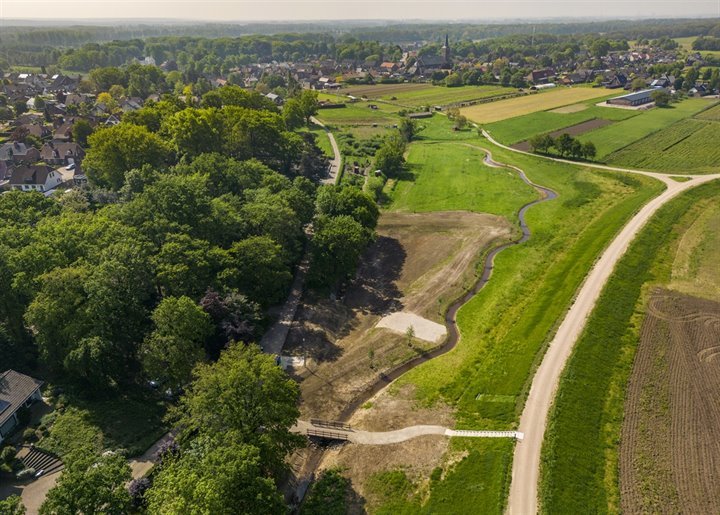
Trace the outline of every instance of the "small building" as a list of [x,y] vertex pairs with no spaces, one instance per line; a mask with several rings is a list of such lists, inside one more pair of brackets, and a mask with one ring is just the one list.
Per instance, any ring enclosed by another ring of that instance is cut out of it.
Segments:
[[656,89],[648,89],[632,93],[609,99],[606,102],[607,104],[629,106],[637,106],[652,102],[651,93]]
[[41,165],[18,165],[12,168],[10,173],[9,184],[11,189],[26,191],[35,191],[46,192],[54,189],[65,181],[61,173],[47,165],[43,164]]
[[41,398],[40,388],[43,382],[26,375],[17,372],[13,370],[7,370],[0,375],[0,443],[2,443],[12,432],[20,422],[17,413],[22,407],[28,407]]

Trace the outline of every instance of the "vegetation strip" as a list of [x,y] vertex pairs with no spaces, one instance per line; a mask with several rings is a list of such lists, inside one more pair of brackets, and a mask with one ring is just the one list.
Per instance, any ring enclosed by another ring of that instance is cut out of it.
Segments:
[[652,218],[617,266],[597,304],[562,376],[543,447],[540,491],[542,510],[547,513],[602,512],[619,511],[619,496],[616,465],[608,468],[608,455],[617,464],[617,449],[626,381],[631,369],[639,328],[633,323],[643,284],[667,276],[667,260],[662,251],[663,247],[678,237],[674,227],[696,202],[720,195],[720,185],[714,182],[684,194],[665,206]]

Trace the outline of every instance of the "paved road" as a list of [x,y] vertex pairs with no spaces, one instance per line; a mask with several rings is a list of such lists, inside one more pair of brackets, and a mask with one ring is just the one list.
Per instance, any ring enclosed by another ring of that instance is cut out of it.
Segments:
[[[703,183],[720,178],[720,174],[696,176],[685,182],[677,182],[665,174],[576,162],[536,155],[510,148],[495,141],[487,132],[482,131],[488,140],[505,149],[561,162],[601,169],[633,173],[651,176],[666,183],[667,189],[649,202],[626,224],[596,262],[584,281],[574,303],[566,315],[548,349],[534,377],[518,430],[524,434],[524,440],[516,445],[514,454],[511,484],[508,502],[508,514],[527,515],[538,512],[538,484],[541,449],[548,416],[558,385],[560,376],[576,342],[584,328],[587,320],[615,266],[639,231],[658,209],[680,193]],[[675,176],[685,174],[671,174]]]
[[336,184],[338,174],[341,164],[341,155],[336,141],[331,131],[321,122],[316,117],[311,117],[311,121],[325,130],[331,144],[333,150],[334,156],[330,162],[329,175],[326,179],[321,180],[321,184]]
[[313,426],[310,422],[298,420],[296,424],[290,431],[306,435],[309,429],[313,429],[333,433],[339,433],[345,436],[349,442],[367,445],[385,445],[403,442],[423,435],[440,435],[450,437],[493,438],[513,438],[522,439],[523,435],[514,431],[489,431],[457,430],[435,425],[420,425],[412,426],[393,431],[381,432],[375,432],[359,430],[347,430],[317,426]]

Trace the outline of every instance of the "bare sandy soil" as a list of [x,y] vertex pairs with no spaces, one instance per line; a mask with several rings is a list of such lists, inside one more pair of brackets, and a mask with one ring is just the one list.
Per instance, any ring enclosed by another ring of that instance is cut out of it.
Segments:
[[688,296],[667,290],[656,289],[650,300],[629,385],[622,431],[620,468],[622,509],[627,513],[720,513],[720,380],[720,303]]
[[[418,213],[384,213],[380,221],[377,240],[364,257],[356,278],[339,299],[303,299],[286,343],[285,354],[307,356],[306,366],[295,369],[302,391],[302,419],[317,418],[333,419],[382,373],[436,345],[418,338],[408,339],[405,335],[374,326],[383,316],[398,311],[408,311],[442,324],[444,311],[448,305],[475,281],[475,267],[484,249],[497,240],[507,241],[513,235],[514,227],[505,219],[491,215],[464,212]],[[413,424],[403,423],[401,427]]]

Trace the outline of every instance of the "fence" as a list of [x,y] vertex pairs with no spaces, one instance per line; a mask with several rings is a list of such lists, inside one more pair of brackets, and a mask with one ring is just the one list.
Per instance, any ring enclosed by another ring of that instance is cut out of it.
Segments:
[[353,431],[350,425],[337,421],[330,421],[319,419],[311,419],[310,422],[313,426],[320,427],[328,428],[339,429],[346,431]]

